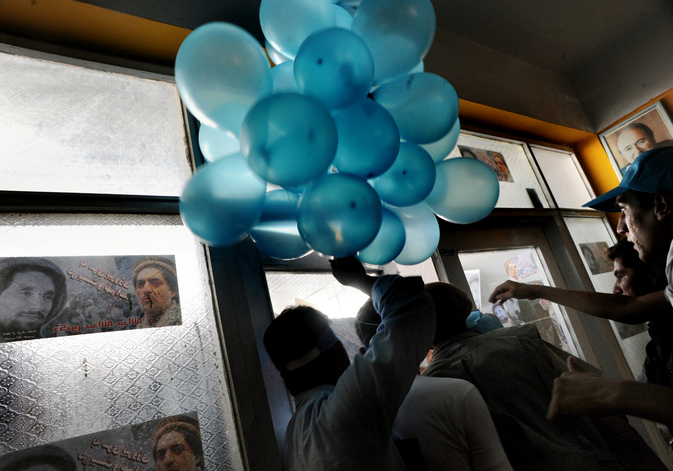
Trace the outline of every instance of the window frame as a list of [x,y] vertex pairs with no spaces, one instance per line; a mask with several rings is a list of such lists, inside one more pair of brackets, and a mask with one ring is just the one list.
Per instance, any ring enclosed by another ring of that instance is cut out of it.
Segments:
[[[209,284],[213,294],[214,309],[225,373],[236,429],[231,431],[238,443],[244,469],[280,469],[280,455],[277,448],[263,380],[256,338],[261,338],[257,333],[266,326],[254,325],[250,309],[252,301],[261,299],[264,310],[264,296],[260,296],[260,289],[266,290],[263,273],[259,278],[247,272],[251,267],[260,266],[255,248],[244,241],[231,247],[219,248],[203,246],[210,275]],[[179,196],[137,196],[133,195],[10,191],[0,190],[0,213],[38,213],[179,215]],[[86,67],[106,72],[119,73],[174,83],[173,70],[164,67],[81,51],[62,46],[0,35],[0,52]],[[195,140],[198,135],[198,122],[182,104],[182,114],[192,174],[205,161]],[[272,315],[267,294],[268,312]]]

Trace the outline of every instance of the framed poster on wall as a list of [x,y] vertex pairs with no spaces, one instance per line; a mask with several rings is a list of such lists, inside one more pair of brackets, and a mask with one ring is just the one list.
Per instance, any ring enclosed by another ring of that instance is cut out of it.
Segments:
[[599,135],[603,145],[619,178],[621,178],[626,170],[639,154],[652,148],[669,146],[673,145],[673,124],[660,101],[641,111],[626,121],[607,130]]

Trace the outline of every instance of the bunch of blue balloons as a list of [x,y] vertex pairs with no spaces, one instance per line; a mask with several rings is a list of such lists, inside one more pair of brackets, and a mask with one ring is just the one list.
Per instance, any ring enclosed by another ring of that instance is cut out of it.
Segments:
[[469,224],[487,216],[495,206],[500,192],[497,177],[486,164],[471,158],[446,158],[456,144],[460,130],[457,93],[445,79],[423,71],[423,60],[435,35],[435,14],[430,0],[262,0],[259,13],[267,53],[250,34],[235,25],[219,22],[205,24],[192,32],[181,45],[176,59],[175,76],[179,93],[188,110],[200,121],[199,146],[207,161],[189,180],[179,201],[183,222],[202,242],[214,246],[229,246],[248,236],[262,252],[279,259],[295,259],[314,251],[337,257],[356,255],[362,262],[379,265],[393,261],[406,265],[417,264],[430,257],[439,243],[439,226],[435,215],[455,223]]

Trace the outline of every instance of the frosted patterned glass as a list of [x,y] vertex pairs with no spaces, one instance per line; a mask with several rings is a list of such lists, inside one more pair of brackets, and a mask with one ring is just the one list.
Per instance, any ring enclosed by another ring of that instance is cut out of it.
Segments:
[[191,172],[181,105],[175,84],[15,55],[0,53],[0,186],[0,190],[64,192],[137,195],[179,196]]
[[531,146],[532,151],[559,208],[570,208],[581,209],[583,204],[594,198],[590,192],[571,153],[553,149]]
[[460,157],[461,155],[458,145],[500,153],[504,158],[513,181],[500,181],[500,194],[496,208],[530,208],[534,207],[533,203],[526,190],[527,188],[534,189],[544,209],[550,207],[528,159],[522,144],[461,132],[456,148],[449,154],[448,158]]
[[[602,218],[565,217],[564,221],[581,256],[594,288],[598,292],[611,293],[616,280],[612,270],[594,274],[597,270],[593,260],[587,261],[590,255],[582,251],[582,246],[591,246],[597,242],[603,242],[609,246],[615,244],[615,239]],[[624,353],[626,359],[636,379],[641,373],[645,355],[645,346],[650,339],[645,324],[633,326],[610,321],[618,341]]]
[[198,411],[207,470],[224,471],[243,469],[224,368],[203,246],[197,242],[176,216],[97,215],[10,215],[0,215],[0,257],[144,254],[175,254],[184,325],[149,329],[94,333],[86,335],[50,338],[0,344],[0,454],[42,444],[191,411]]

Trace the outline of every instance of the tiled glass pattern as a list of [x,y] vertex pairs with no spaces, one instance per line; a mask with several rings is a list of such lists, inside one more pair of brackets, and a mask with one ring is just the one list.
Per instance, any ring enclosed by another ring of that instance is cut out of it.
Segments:
[[[548,208],[550,206],[546,199],[541,187],[527,157],[523,144],[511,142],[504,140],[479,136],[468,133],[461,132],[458,141],[458,145],[498,152],[503,155],[514,182],[500,182],[500,194],[496,208],[532,208],[533,204],[526,190],[527,188],[534,189],[543,207]],[[448,157],[452,158],[461,156],[457,145]]]
[[179,196],[191,173],[182,109],[176,87],[172,83],[16,55],[0,53],[0,182],[0,190],[64,192],[111,194]]
[[177,216],[95,215],[18,215],[0,215],[0,257],[33,255],[38,256],[149,254],[175,254],[183,320],[183,325],[150,329],[101,333],[0,344],[0,454],[50,442],[190,411],[198,411],[207,470],[243,470],[218,333],[203,246],[196,242]]
[[[564,221],[578,250],[582,254],[579,243],[606,242],[609,247],[613,245],[615,241],[613,235],[608,231],[603,218],[597,218],[565,217]],[[643,332],[623,339],[619,332],[619,323],[610,321],[618,341],[623,351],[625,357],[636,379],[641,373],[645,355],[645,346],[649,340],[649,335],[642,327]],[[615,277],[612,272],[602,273],[596,275],[592,274],[588,264],[583,255],[581,255],[587,272],[592,282],[594,289],[598,292],[611,293],[615,282]]]

